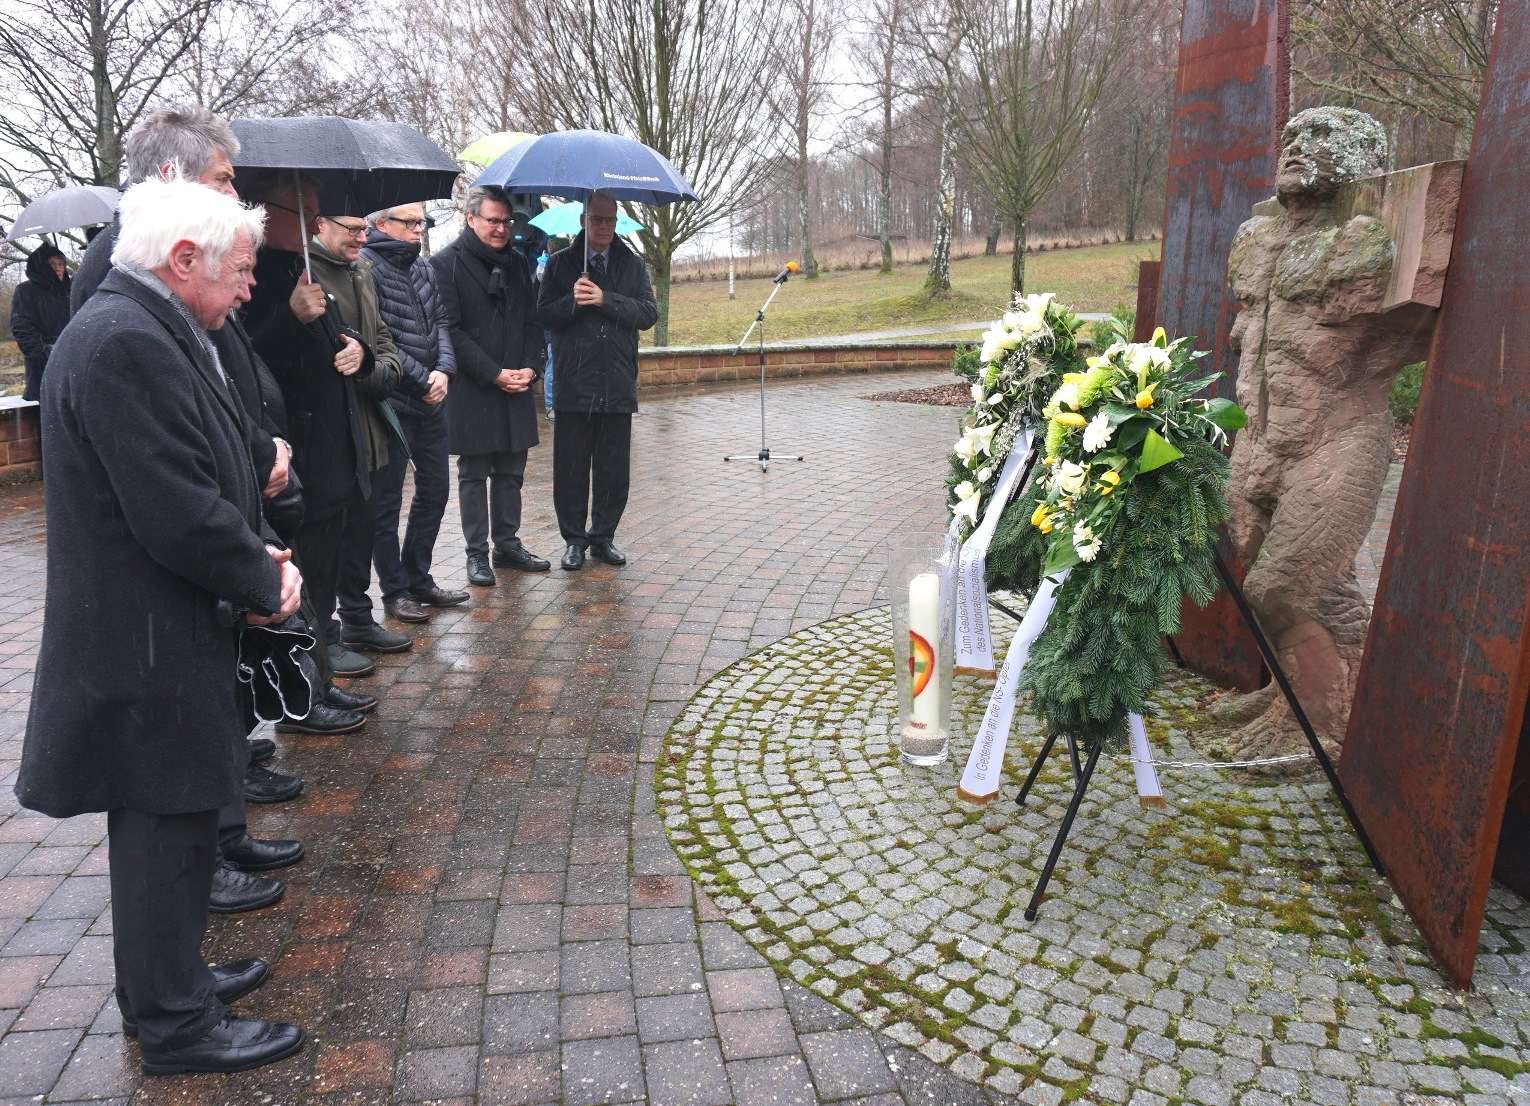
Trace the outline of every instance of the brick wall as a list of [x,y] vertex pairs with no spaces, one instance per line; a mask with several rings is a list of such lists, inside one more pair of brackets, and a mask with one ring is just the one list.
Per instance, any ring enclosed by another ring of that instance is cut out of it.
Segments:
[[[948,340],[831,347],[815,344],[775,344],[766,346],[766,377],[783,378],[830,374],[942,369],[949,367],[958,342]],[[639,385],[670,385],[708,382],[759,380],[758,349],[746,349],[735,357],[730,346],[670,347],[640,351]]]
[[39,410],[37,404],[10,397],[0,400],[0,485],[40,479],[41,473],[39,426]]

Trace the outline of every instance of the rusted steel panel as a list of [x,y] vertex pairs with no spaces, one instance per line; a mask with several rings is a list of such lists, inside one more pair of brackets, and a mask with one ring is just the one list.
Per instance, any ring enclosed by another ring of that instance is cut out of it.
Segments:
[[[1187,0],[1182,27],[1157,318],[1171,336],[1196,335],[1200,348],[1211,351],[1210,364],[1227,375],[1215,386],[1216,394],[1233,398],[1237,359],[1226,343],[1238,305],[1227,289],[1226,268],[1231,241],[1256,202],[1272,196],[1278,137],[1286,112],[1280,99],[1286,65],[1282,28],[1285,0]],[[1266,681],[1261,657],[1232,604],[1223,597],[1202,612],[1187,602],[1182,613],[1183,630],[1176,640],[1189,666],[1225,684],[1252,691]],[[1224,540],[1224,557],[1232,552]]]
[[1500,838],[1530,689],[1530,283],[1524,252],[1530,229],[1530,4],[1503,4],[1470,158],[1467,164],[1451,260],[1407,465],[1401,485],[1340,769],[1342,780],[1403,901],[1455,986],[1469,986],[1494,860],[1506,874],[1524,873],[1529,840]]
[[1147,342],[1157,326],[1159,284],[1162,266],[1160,261],[1144,260],[1139,263],[1133,342]]

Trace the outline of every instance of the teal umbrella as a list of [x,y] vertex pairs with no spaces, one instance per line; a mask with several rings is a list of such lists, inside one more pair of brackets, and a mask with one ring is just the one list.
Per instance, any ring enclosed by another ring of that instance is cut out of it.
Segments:
[[[573,201],[552,206],[531,219],[530,223],[551,237],[572,237],[580,232],[583,203]],[[642,225],[620,211],[617,218],[616,234],[623,236],[629,235],[645,229]]]

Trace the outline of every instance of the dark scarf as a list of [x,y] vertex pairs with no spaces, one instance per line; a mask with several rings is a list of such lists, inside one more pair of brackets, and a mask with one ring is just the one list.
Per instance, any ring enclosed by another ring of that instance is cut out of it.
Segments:
[[517,270],[525,276],[525,261],[509,244],[504,250],[495,250],[485,244],[471,228],[464,228],[457,242],[463,250],[488,264],[491,269],[489,295],[491,299],[503,299],[509,286],[514,283]]

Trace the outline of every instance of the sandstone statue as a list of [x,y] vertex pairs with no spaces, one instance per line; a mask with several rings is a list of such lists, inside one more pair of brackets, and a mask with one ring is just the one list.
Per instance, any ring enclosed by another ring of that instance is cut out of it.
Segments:
[[[1239,354],[1237,398],[1250,420],[1237,436],[1231,460],[1231,537],[1247,571],[1244,587],[1306,713],[1331,753],[1342,741],[1370,615],[1354,574],[1354,561],[1373,522],[1391,456],[1393,425],[1387,395],[1400,367],[1426,357],[1439,291],[1417,297],[1411,285],[1444,280],[1438,240],[1443,227],[1447,260],[1455,200],[1428,196],[1410,183],[1401,188],[1414,213],[1387,220],[1364,187],[1345,184],[1381,173],[1388,143],[1382,125],[1361,111],[1318,107],[1295,115],[1284,131],[1276,181],[1278,203],[1266,202],[1240,229],[1229,254],[1228,280],[1242,307],[1231,332],[1232,349]],[[1236,728],[1221,753],[1254,758],[1304,751],[1308,745],[1274,683],[1259,691],[1222,703],[1217,712]],[[1420,241],[1428,264],[1419,276]],[[1408,287],[1398,291],[1399,264]],[[1369,189],[1374,201],[1384,183]]]

